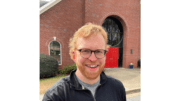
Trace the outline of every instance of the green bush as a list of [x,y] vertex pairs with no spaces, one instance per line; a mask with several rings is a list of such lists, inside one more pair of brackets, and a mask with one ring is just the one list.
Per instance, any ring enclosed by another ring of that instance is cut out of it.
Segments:
[[56,58],[48,55],[42,54],[40,54],[40,78],[45,78],[55,76],[58,72],[58,62]]
[[59,69],[59,74],[70,74],[72,70],[78,69],[77,68],[75,63],[71,64],[73,65],[68,65],[63,67],[63,69]]

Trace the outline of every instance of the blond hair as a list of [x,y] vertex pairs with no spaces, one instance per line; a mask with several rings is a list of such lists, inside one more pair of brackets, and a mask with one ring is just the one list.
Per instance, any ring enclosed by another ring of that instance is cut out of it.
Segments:
[[87,23],[87,24],[83,26],[77,30],[72,38],[70,38],[69,46],[70,50],[69,53],[71,57],[72,60],[73,58],[72,52],[75,50],[77,43],[77,41],[79,37],[88,38],[92,35],[96,35],[100,34],[102,35],[104,39],[106,44],[105,45],[105,49],[107,50],[110,46],[111,45],[107,45],[108,40],[106,31],[104,30],[102,26],[90,23]]

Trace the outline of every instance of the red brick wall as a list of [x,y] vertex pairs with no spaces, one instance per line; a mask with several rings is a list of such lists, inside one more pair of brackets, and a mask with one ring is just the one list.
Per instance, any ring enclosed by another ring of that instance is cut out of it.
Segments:
[[[73,35],[75,31],[83,25],[88,22],[93,22],[97,24],[102,25],[104,20],[108,17],[111,16],[116,17],[122,23],[124,32],[123,49],[123,66],[124,68],[128,68],[129,64],[132,63],[134,64],[134,67],[137,67],[137,62],[140,58],[140,1],[138,0],[62,0],[62,1],[51,8],[47,11],[40,15],[40,53],[44,53],[49,55],[48,47],[49,43],[53,40],[53,37],[56,37],[56,40],[61,43],[62,47],[62,65],[59,66],[60,69],[68,64],[72,64],[73,62],[70,58],[69,54],[69,50],[68,46],[69,38]],[[133,54],[131,54],[131,49],[133,49]]]
[[70,38],[74,33],[77,29],[83,25],[84,14],[82,13],[84,9],[83,6],[84,5],[83,0],[63,0],[57,4],[42,14],[40,16],[40,53],[48,54],[49,56],[49,52],[48,47],[50,42],[54,40],[53,37],[56,37],[56,40],[61,43],[62,47],[61,49],[62,51],[62,65],[59,65],[59,68],[63,68],[62,67],[67,65],[68,64],[72,64],[73,62],[70,58],[69,54],[69,50],[68,43]]
[[[113,16],[117,18],[122,23],[124,31],[123,50],[123,66],[124,68],[128,68],[130,63],[133,63],[135,68],[136,66],[137,68],[137,62],[140,58],[140,0],[86,0],[85,3],[85,23],[88,22],[94,22],[100,25],[102,25],[104,20],[109,16]],[[133,49],[133,54],[131,54],[131,49]]]

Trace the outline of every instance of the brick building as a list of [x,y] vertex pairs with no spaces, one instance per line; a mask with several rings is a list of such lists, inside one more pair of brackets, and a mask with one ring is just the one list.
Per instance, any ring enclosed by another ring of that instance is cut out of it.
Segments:
[[59,69],[68,64],[72,64],[74,62],[70,58],[69,53],[69,49],[68,45],[70,37],[72,37],[75,31],[82,26],[88,22],[91,22],[100,25],[104,27],[108,33],[108,43],[113,47],[119,48],[119,60],[118,67],[128,68],[130,63],[133,63],[136,69],[138,61],[140,58],[140,4],[140,0],[51,0],[49,3],[43,4],[40,8],[40,52],[45,54],[54,56],[58,59],[59,63]]

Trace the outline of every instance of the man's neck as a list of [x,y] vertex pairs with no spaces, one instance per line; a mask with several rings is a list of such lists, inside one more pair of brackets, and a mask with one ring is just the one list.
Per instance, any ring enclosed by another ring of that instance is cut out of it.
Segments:
[[90,80],[88,79],[83,75],[82,74],[77,68],[76,73],[76,75],[79,79],[85,83],[90,84],[91,85],[97,83],[95,82],[99,82],[97,81],[101,78],[100,77],[99,75],[96,79]]

